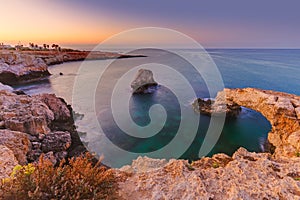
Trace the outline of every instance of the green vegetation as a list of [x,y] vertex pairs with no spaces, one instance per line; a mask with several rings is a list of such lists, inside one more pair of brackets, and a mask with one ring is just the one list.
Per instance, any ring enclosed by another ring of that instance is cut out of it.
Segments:
[[296,157],[300,157],[300,152],[296,152]]
[[0,185],[0,199],[109,199],[113,199],[115,196],[116,187],[115,178],[112,171],[100,165],[100,163],[93,165],[91,161],[93,157],[89,154],[68,160],[68,164],[63,160],[58,167],[54,167],[52,163],[48,160],[41,158],[37,164],[29,164],[25,166],[16,166],[12,173],[10,178],[3,179]]
[[193,168],[191,164],[186,164],[186,168],[187,166],[188,170],[193,171],[195,170],[194,166]]
[[215,161],[212,165],[213,168],[218,168],[219,166],[220,165],[216,162]]

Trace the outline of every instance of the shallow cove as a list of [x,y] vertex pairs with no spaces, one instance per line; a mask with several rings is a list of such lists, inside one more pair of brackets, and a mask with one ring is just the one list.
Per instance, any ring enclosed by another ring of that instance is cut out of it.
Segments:
[[[298,75],[300,72],[299,66],[300,62],[300,50],[211,50],[210,52],[221,72],[225,83],[225,87],[252,87],[277,90],[291,93],[300,94],[300,87],[293,87],[298,84],[300,80]],[[129,140],[125,140],[119,136],[114,126],[112,126],[110,121],[105,121],[105,115],[99,116],[107,123],[107,127],[112,135],[118,143],[125,146],[133,151],[140,152],[152,151],[162,146],[174,137],[175,131],[178,124],[174,122],[181,120],[177,113],[178,109],[175,105],[174,100],[166,95],[165,88],[162,87],[152,95],[146,96],[135,96],[131,98],[130,110],[131,116],[136,123],[142,125],[149,123],[149,117],[148,110],[149,106],[162,101],[170,111],[171,115],[166,127],[161,133],[161,135],[144,142]],[[215,148],[211,151],[209,155],[221,152],[232,154],[238,147],[242,146],[251,151],[260,151],[270,129],[269,123],[261,114],[245,108],[237,119],[228,121],[227,120],[221,136]],[[82,62],[73,62],[49,67],[49,71],[53,74],[47,81],[24,85],[17,87],[17,89],[21,89],[29,94],[40,93],[55,93],[59,96],[65,98],[67,102],[72,102],[72,87],[75,77],[83,75],[76,72]],[[101,153],[101,146],[98,142],[103,136],[96,128],[95,124],[91,124],[91,110],[73,105],[75,111],[84,114],[83,119],[76,122],[79,131],[83,132],[81,139],[91,147],[97,149],[97,153]],[[207,128],[209,117],[201,115],[201,119],[197,135],[193,143],[190,147],[182,156],[182,158],[193,160],[198,158],[198,152],[203,140],[203,136]],[[89,61],[85,71],[82,72],[85,76],[90,77],[96,76],[93,72],[95,68],[104,68],[108,61],[104,60],[98,61]],[[208,96],[200,83],[196,92],[198,96],[203,98]],[[119,61],[130,63],[144,58],[130,58]],[[118,73],[119,67],[111,74],[111,79],[117,79],[114,73]],[[185,50],[194,55],[197,55],[196,50]],[[183,109],[192,109],[190,104],[185,104]],[[193,77],[192,73],[187,70],[186,73]],[[86,96],[82,95],[82,101],[85,101]],[[87,78],[85,84],[89,84],[89,79]],[[148,59],[157,59],[157,57],[150,57]],[[59,76],[60,71],[65,75]],[[159,55],[162,60],[164,55]],[[128,86],[128,92],[130,92],[130,86]]]

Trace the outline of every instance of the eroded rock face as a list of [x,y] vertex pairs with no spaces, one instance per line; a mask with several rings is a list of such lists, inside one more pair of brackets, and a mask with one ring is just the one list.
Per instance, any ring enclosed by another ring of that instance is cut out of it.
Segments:
[[195,100],[192,105],[195,111],[200,113],[203,114],[210,116],[213,114],[214,116],[218,116],[224,114],[226,114],[226,117],[229,118],[234,118],[238,116],[241,111],[241,107],[235,103],[227,104],[229,103],[223,103],[219,101],[215,101],[210,99],[206,100],[199,98]]
[[119,170],[115,170],[116,174],[119,178],[119,192],[120,198],[127,199],[212,199],[216,200],[231,199],[299,199],[300,195],[300,136],[298,111],[300,106],[300,96],[277,92],[250,88],[244,89],[226,89],[218,94],[216,99],[222,99],[228,104],[236,104],[247,107],[262,113],[270,122],[272,129],[267,139],[276,147],[275,154],[265,153],[251,153],[243,148],[238,149],[231,158],[224,154],[219,154],[215,155],[211,158],[203,158],[190,164],[184,160],[171,160],[166,164],[161,160],[150,159],[146,157],[135,160],[131,166],[125,166]]
[[[119,194],[121,198],[126,199],[212,199],[216,200],[231,199],[278,199],[282,198],[291,199],[295,199],[299,198],[300,192],[299,182],[297,178],[300,177],[300,158],[283,158],[279,160],[272,159],[270,154],[266,153],[251,153],[241,147],[232,157],[221,154],[214,155],[212,158],[204,158],[190,164],[184,160],[171,160],[163,166],[158,165],[156,169],[151,168],[151,171],[136,171],[128,174],[121,171],[116,171],[117,177],[126,177],[119,184]],[[161,162],[154,159],[144,158],[139,158],[135,166],[139,165],[144,166],[144,163],[155,162]]]
[[0,180],[4,178],[8,178],[10,175],[13,169],[18,163],[18,162],[15,156],[14,155],[13,151],[7,147],[3,145],[0,145]]
[[57,131],[55,132],[54,132],[46,134],[42,141],[41,146],[42,151],[45,152],[49,152],[51,151],[56,153],[59,152],[65,152],[71,145],[71,137],[69,132]]
[[276,147],[275,152],[275,156],[285,156],[292,157],[296,155],[300,150],[299,145],[295,143],[295,135],[299,135],[300,128],[299,124],[300,120],[298,111],[300,107],[300,97],[295,95],[279,92],[249,88],[243,89],[225,89],[221,92],[218,93],[218,96],[225,96],[228,103],[235,103],[241,106],[247,107],[262,113],[272,125],[272,129],[268,136],[268,141]]
[[15,131],[7,130],[0,130],[0,145],[6,146],[8,148],[12,151],[19,164],[23,164],[21,165],[27,164],[27,156],[26,158],[27,153],[31,150],[31,144],[29,140],[28,135],[25,133]]
[[42,77],[49,76],[50,74],[47,68],[47,64],[40,58],[36,57],[32,55],[24,54],[16,52],[1,52],[0,55],[0,82],[4,83],[5,84],[12,85],[27,81],[31,81],[36,79],[40,79]]
[[46,104],[45,104],[39,100],[26,95],[18,95],[5,91],[0,91],[0,121],[4,122],[4,128],[12,130],[17,131],[28,133],[32,135],[45,134],[51,131],[48,126],[54,119],[54,113],[48,108]]
[[156,81],[154,80],[152,71],[151,70],[143,69],[139,69],[134,80],[132,81],[131,86],[133,94],[150,93],[151,91],[151,87],[155,87],[158,85]]
[[[19,146],[12,147],[13,151],[25,151],[23,148],[27,149],[27,151],[21,160],[16,154],[15,156],[21,164],[36,161],[42,153],[51,155],[51,151],[57,162],[58,161],[69,156],[77,155],[85,151],[85,149],[80,140],[75,128],[71,112],[72,112],[71,108],[66,104],[64,100],[59,98],[52,94],[45,94],[29,96],[27,95],[18,95],[1,89],[0,94],[0,128],[4,130],[0,130],[0,144],[11,146],[8,140],[14,144],[15,140]],[[23,139],[25,136],[30,140],[29,145]],[[14,137],[7,133],[14,133]],[[6,143],[1,143],[2,139],[6,141]],[[27,148],[27,145],[31,147]]]

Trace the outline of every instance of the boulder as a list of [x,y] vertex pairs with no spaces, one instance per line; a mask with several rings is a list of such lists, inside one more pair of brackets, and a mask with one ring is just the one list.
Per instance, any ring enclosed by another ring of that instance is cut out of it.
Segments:
[[57,131],[56,132],[52,132],[45,135],[45,137],[42,141],[41,146],[42,151],[46,153],[51,151],[55,153],[57,152],[61,152],[65,151],[70,147],[71,143],[71,137],[69,132]]
[[42,102],[38,99],[25,95],[18,95],[5,91],[0,91],[0,121],[4,121],[4,127],[7,129],[28,133],[34,135],[42,134],[50,132],[48,125],[54,120],[54,115],[52,111],[48,108],[46,104]]
[[5,146],[4,145],[0,145],[0,180],[5,179],[3,178],[8,178],[12,172],[15,166],[19,164],[12,150]]
[[13,85],[18,84],[24,82],[31,81],[45,77],[50,75],[47,64],[40,58],[33,55],[30,55],[17,52],[1,52],[0,57],[0,82],[5,83],[3,84]]
[[37,99],[46,104],[49,109],[53,112],[55,121],[59,121],[64,122],[69,120],[72,116],[68,108],[66,103],[63,99],[59,98],[57,98],[55,94],[37,94],[39,95],[34,95],[33,98]]
[[19,164],[23,164],[21,165],[27,164],[27,156],[26,158],[27,153],[31,150],[31,144],[28,137],[26,133],[19,132],[15,131],[7,130],[0,130],[0,145],[3,145],[10,149],[13,153]]
[[139,69],[134,79],[131,84],[131,86],[133,94],[150,93],[153,91],[158,84],[155,80],[154,80],[152,71],[151,70],[143,69]]
[[[43,94],[30,96],[22,94],[18,95],[4,90],[0,90],[0,128],[4,131],[18,131],[27,134],[31,144],[31,148],[27,154],[27,159],[30,163],[36,161],[42,153],[47,153],[51,151],[57,160],[58,161],[66,157],[76,156],[86,151],[77,133],[72,114],[72,108],[66,104],[66,103],[63,99],[59,98],[52,94]],[[20,141],[22,141],[20,136]]]

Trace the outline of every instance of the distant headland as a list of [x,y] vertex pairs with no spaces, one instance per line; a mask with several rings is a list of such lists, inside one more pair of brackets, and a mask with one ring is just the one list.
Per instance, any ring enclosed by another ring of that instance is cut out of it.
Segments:
[[66,62],[88,60],[118,59],[122,58],[141,57],[146,57],[141,55],[130,55],[111,52],[95,51],[84,51],[62,47],[57,44],[48,45],[48,44],[39,45],[32,43],[26,46],[20,44],[13,46],[0,43],[0,82],[10,85],[14,85],[38,80],[46,77],[52,74],[48,70],[48,66],[52,65],[59,64]]

